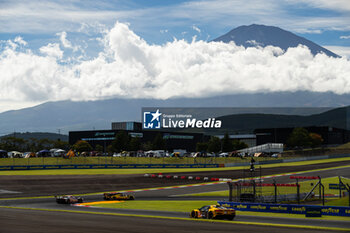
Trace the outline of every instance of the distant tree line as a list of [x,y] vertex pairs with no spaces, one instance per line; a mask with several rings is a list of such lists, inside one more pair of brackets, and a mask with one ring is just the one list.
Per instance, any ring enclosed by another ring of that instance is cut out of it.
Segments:
[[157,134],[153,141],[149,141],[142,143],[141,144],[141,139],[138,137],[133,137],[129,135],[124,131],[119,131],[121,132],[118,132],[115,138],[111,144],[107,147],[107,151],[110,153],[116,152],[119,153],[123,151],[135,151],[142,150],[146,151],[151,150],[166,150],[166,140],[162,138],[161,132]]
[[[123,151],[136,151],[141,150],[145,151],[152,150],[167,150],[167,141],[162,137],[161,132],[157,134],[153,141],[141,142],[140,137],[132,137],[124,131],[119,131],[111,144],[106,149],[102,146],[97,144],[94,149],[87,141],[79,141],[72,145],[65,141],[61,141],[60,139],[55,140],[45,139],[47,138],[39,139],[33,138],[25,139],[12,136],[8,136],[0,138],[0,149],[8,151],[27,151],[36,152],[44,149],[57,148],[66,150],[73,149],[78,152],[90,151],[94,150],[102,152],[114,153],[115,152],[119,153]],[[222,139],[212,136],[208,142],[200,142],[196,144],[196,151],[201,152],[212,152],[216,153],[221,152],[229,152],[242,149],[247,148],[247,144],[238,140],[232,140],[226,132]],[[287,141],[287,146],[291,148],[313,148],[319,146],[323,143],[323,139],[320,134],[309,132],[303,128],[295,128],[290,135]]]
[[225,133],[224,137],[220,140],[217,136],[212,136],[208,142],[205,142],[197,143],[196,147],[196,151],[201,152],[212,152],[216,153],[221,152],[231,152],[237,150],[243,149],[248,147],[249,146],[245,143],[238,140],[231,140],[229,137],[228,133]]
[[24,152],[25,151],[34,152],[50,148],[57,148],[64,149],[66,150],[70,148],[70,146],[68,142],[62,141],[59,139],[55,140],[45,139],[47,138],[41,139],[32,138],[28,139],[25,139],[12,136],[8,136],[0,138],[0,149],[8,151],[20,151]]

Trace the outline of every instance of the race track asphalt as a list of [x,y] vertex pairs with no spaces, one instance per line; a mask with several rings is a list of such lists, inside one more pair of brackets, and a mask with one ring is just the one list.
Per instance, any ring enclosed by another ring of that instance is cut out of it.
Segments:
[[[5,232],[95,232],[198,232],[230,232],[234,231],[243,232],[322,232],[325,230],[316,229],[294,228],[285,227],[253,225],[257,223],[270,224],[305,225],[317,227],[338,227],[350,229],[350,221],[326,221],[315,219],[297,219],[269,217],[265,216],[260,217],[254,216],[237,216],[234,221],[227,222],[223,223],[218,221],[214,222],[189,221],[174,219],[162,219],[150,217],[120,216],[113,214],[157,216],[189,219],[187,213],[155,211],[115,209],[91,208],[56,204],[53,198],[40,198],[36,199],[0,200],[0,206],[27,208],[33,209],[22,209],[0,208],[0,233]],[[183,199],[190,200],[191,198],[178,197],[175,195],[222,190],[227,190],[227,183],[219,183],[221,184],[202,185],[169,189],[153,190],[144,191],[138,190],[135,193],[137,200],[172,200]],[[324,178],[334,176],[343,176],[350,177],[350,168],[337,168],[328,170],[304,173],[299,175],[315,176],[319,175]],[[291,182],[288,175],[278,177],[264,179],[265,183],[275,179],[279,182]],[[102,200],[102,195],[90,195],[84,197],[86,201],[95,201]],[[174,182],[167,183],[165,180],[160,181],[156,178],[155,182],[159,186],[169,186],[174,184]],[[81,213],[61,212],[61,211],[78,211]],[[153,178],[147,178],[149,184]],[[132,187],[123,185],[122,188]],[[47,209],[45,210],[33,210],[35,209]],[[279,169],[276,173],[281,173]],[[148,187],[140,185],[142,188]],[[131,179],[135,179],[134,175]]]
[[241,224],[214,222],[191,221],[167,219],[119,216],[72,213],[53,212],[30,210],[6,209],[1,209],[0,214],[0,233],[78,233],[109,233],[113,232],[134,233],[187,233],[202,232],[206,233],[213,232],[219,233],[224,232],[257,233],[261,232],[278,233],[296,233],[339,232],[337,231],[324,231],[317,229],[301,229],[280,227],[260,226],[245,224]]

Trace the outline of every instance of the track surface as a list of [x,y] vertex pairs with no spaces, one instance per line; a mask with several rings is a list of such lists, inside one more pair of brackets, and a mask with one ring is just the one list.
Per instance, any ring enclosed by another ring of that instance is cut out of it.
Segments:
[[[51,212],[34,210],[25,210],[0,208],[0,233],[5,232],[113,232],[117,230],[121,232],[220,232],[236,231],[243,232],[319,232],[321,230],[272,227],[215,222],[216,223],[206,222],[162,219],[103,215],[74,213]],[[77,193],[113,190],[125,190],[185,184],[183,180],[145,178],[140,175],[100,175],[98,176],[48,176],[44,177],[2,176],[0,182],[0,189],[20,192],[22,193],[0,193],[0,197],[5,197],[42,195],[52,195],[58,193]],[[0,206],[13,206],[31,208],[54,209],[80,211],[150,215],[187,218],[187,213],[131,210],[90,208],[65,205],[57,205],[52,198],[44,198],[40,199],[8,200],[0,200]],[[200,192],[223,190],[227,190],[227,184],[220,184],[171,189],[140,191],[135,193],[138,200],[164,200],[187,199],[176,195]],[[312,219],[290,219],[266,217],[236,216],[235,221],[290,224],[350,228],[350,222],[338,221],[323,221]],[[350,162],[311,165],[296,167],[285,167],[265,169],[262,175],[266,175],[316,169],[349,164]],[[185,175],[238,178],[242,177],[242,171],[193,173]],[[344,168],[317,172],[305,173],[305,175],[319,175],[327,177],[340,175],[350,177],[350,168]],[[101,200],[101,195],[85,197],[87,201]],[[277,177],[278,182],[292,182],[288,177]],[[185,181],[188,183],[193,181]]]
[[300,233],[310,233],[323,232],[319,230],[305,229],[285,228],[264,226],[244,225],[238,225],[229,223],[189,221],[161,219],[156,219],[133,217],[111,216],[85,214],[50,212],[37,211],[29,210],[1,209],[0,213],[1,233],[16,233],[20,232],[31,233],[58,233],[65,232],[76,233],[99,233],[122,232],[128,232],[132,233],[141,232],[147,233],[182,232],[237,232],[244,233],[259,232],[282,233],[280,232],[291,233],[297,232]]
[[[12,197],[39,196],[65,194],[76,194],[96,192],[102,192],[112,190],[125,190],[176,185],[202,182],[204,181],[175,180],[153,179],[146,178],[141,175],[61,175],[57,176],[51,175],[45,176],[0,176],[0,198]],[[343,161],[341,162],[324,163],[309,165],[305,165],[296,167],[290,166],[270,168],[263,168],[261,176],[284,173],[318,169],[337,166],[350,165],[350,161]],[[243,177],[244,175],[242,170],[228,170],[224,171],[195,172],[187,173],[177,173],[177,175],[189,175],[207,177],[231,178],[235,179]],[[13,192],[11,193],[1,192],[1,190],[8,190]],[[245,175],[249,174],[246,170]]]

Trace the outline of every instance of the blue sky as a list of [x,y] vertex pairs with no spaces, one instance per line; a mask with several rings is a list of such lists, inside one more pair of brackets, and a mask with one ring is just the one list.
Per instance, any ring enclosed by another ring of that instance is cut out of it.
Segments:
[[30,48],[38,48],[50,42],[59,41],[57,34],[63,31],[67,32],[67,38],[76,43],[86,43],[92,46],[88,49],[92,51],[96,49],[91,43],[87,42],[98,35],[102,28],[111,28],[116,21],[129,23],[131,30],[151,44],[163,44],[176,38],[191,41],[194,35],[199,40],[211,40],[223,34],[236,27],[253,23],[277,26],[307,38],[323,46],[331,46],[338,51],[350,49],[350,7],[349,0],[303,0],[299,1],[293,0],[267,0],[263,1],[255,0],[215,0],[211,1],[189,0],[174,1],[170,0],[137,0],[95,1],[91,0],[57,1],[0,0],[0,40],[8,40],[20,36],[27,42]]
[[[350,88],[350,7],[349,0],[186,0],[177,1],[165,0],[117,0],[113,1],[79,0],[68,1],[62,0],[0,0],[0,85],[2,89],[0,93],[0,112],[32,106],[49,101],[72,100],[77,101],[98,100],[112,98],[149,98],[164,99],[180,97],[207,97],[233,93],[247,93],[289,91],[301,91],[333,92],[337,94],[350,94]],[[274,47],[248,49],[230,44],[209,42],[240,25],[260,24],[276,26],[304,37],[344,57],[335,59],[322,55],[312,56],[306,47],[299,47],[284,51]]]

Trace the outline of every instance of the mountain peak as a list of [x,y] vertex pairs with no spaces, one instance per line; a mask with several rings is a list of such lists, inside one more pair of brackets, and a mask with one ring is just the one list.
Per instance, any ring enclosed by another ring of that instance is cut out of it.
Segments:
[[234,41],[236,45],[247,47],[254,47],[259,46],[263,47],[271,45],[274,46],[279,47],[285,51],[291,47],[296,47],[301,44],[307,46],[310,50],[313,55],[315,55],[318,53],[324,53],[328,56],[335,57],[339,57],[339,56],[315,43],[304,38],[296,35],[291,32],[282,29],[278,27],[254,24],[253,24],[246,26],[247,25],[237,27],[226,34],[215,39],[212,41],[221,41],[227,43]]

